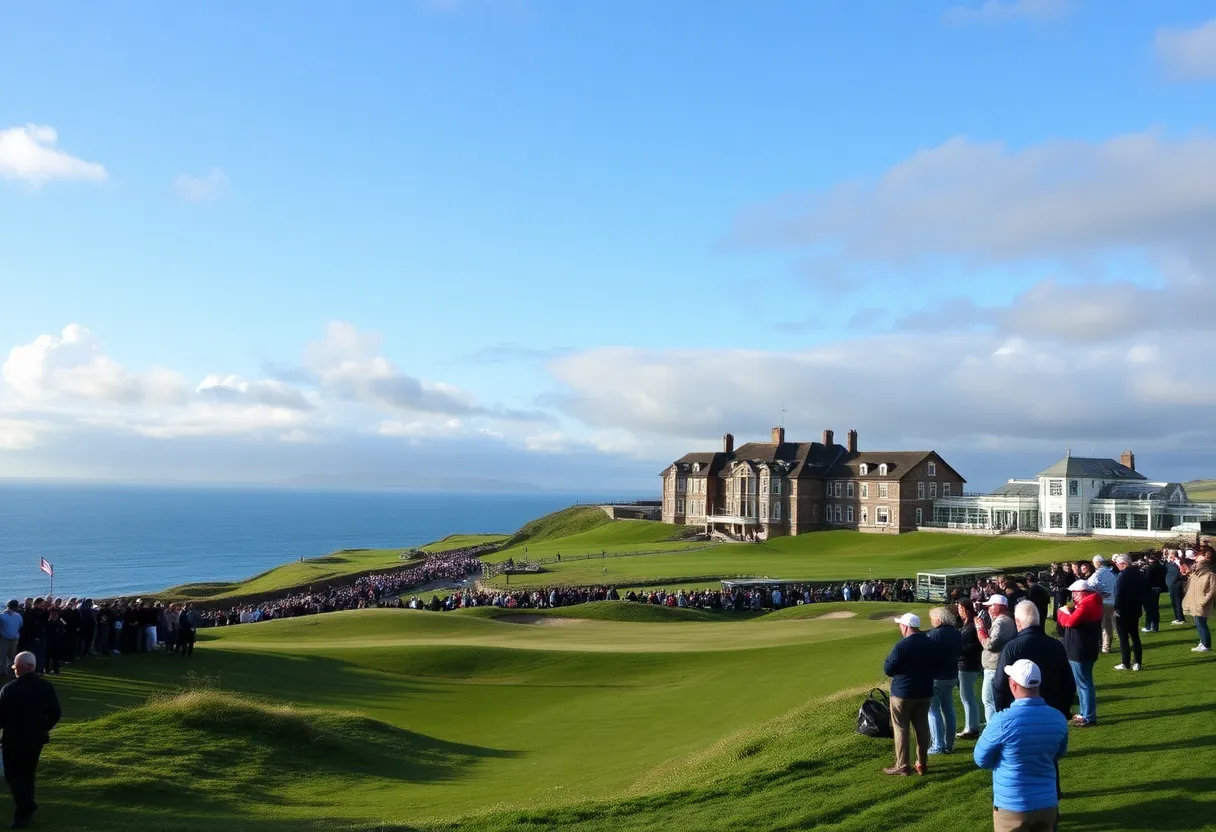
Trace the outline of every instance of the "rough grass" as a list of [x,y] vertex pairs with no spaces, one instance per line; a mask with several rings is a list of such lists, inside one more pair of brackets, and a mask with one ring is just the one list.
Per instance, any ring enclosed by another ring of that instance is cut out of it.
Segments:
[[454,534],[419,548],[424,552],[441,552],[493,543],[499,543],[506,540],[509,536],[504,534]]
[[1208,479],[1204,480],[1196,480],[1188,482],[1184,484],[1190,499],[1196,501],[1216,501],[1216,479]]

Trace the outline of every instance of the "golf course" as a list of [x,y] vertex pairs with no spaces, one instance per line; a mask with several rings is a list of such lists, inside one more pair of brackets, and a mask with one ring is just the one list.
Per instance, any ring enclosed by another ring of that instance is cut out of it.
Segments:
[[[155,653],[89,658],[55,678],[66,716],[43,753],[39,795],[41,827],[66,830],[331,829],[370,830],[571,830],[727,829],[928,830],[991,828],[990,775],[975,768],[967,741],[952,755],[933,758],[929,777],[887,779],[879,771],[891,761],[890,743],[855,734],[857,706],[869,688],[885,684],[881,662],[899,635],[890,617],[909,608],[885,602],[815,604],[747,615],[649,606],[621,601],[535,611],[486,607],[446,612],[372,608],[202,630],[193,658]],[[1216,712],[1210,659],[1190,653],[1195,633],[1189,625],[1146,635],[1143,673],[1115,673],[1116,656],[1105,656],[1096,669],[1100,727],[1072,733],[1062,775],[1064,828],[1095,831],[1216,829]],[[758,545],[689,542],[679,529],[643,521],[600,521],[577,508],[506,539],[490,559],[563,556],[539,574],[511,575],[511,583],[596,583],[607,573],[615,584],[722,574],[825,579],[912,576],[918,567],[1025,565],[1119,550],[1119,541],[1068,542],[919,533],[896,537],[830,531]],[[372,563],[400,564],[400,549],[321,566],[358,575]],[[289,589],[297,563],[258,578],[275,589]],[[221,585],[211,596],[218,601],[239,590]],[[484,538],[455,538],[459,546],[480,545]]]

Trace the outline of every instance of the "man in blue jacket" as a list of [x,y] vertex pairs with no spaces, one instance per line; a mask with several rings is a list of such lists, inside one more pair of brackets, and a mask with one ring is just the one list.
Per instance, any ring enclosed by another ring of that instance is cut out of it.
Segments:
[[926,636],[935,643],[937,650],[935,664],[933,692],[930,705],[930,730],[931,740],[930,755],[952,753],[954,749],[956,722],[953,692],[958,683],[958,662],[962,652],[962,636],[949,612],[943,607],[936,607],[930,611],[929,616],[933,627]]
[[916,773],[923,775],[927,772],[927,756],[930,744],[929,711],[934,689],[934,680],[938,652],[936,644],[920,631],[920,619],[916,614],[908,613],[896,619],[902,636],[885,661],[884,671],[892,680],[890,702],[895,752],[895,766],[883,770],[885,774],[896,776],[909,776],[912,772],[909,762],[910,729],[915,730],[917,751]]
[[1051,832],[1058,819],[1057,763],[1067,750],[1068,724],[1064,716],[1040,697],[1041,674],[1037,664],[1022,658],[1004,669],[1014,698],[1013,704],[990,719],[974,749],[974,761],[979,767],[993,771],[994,832]]

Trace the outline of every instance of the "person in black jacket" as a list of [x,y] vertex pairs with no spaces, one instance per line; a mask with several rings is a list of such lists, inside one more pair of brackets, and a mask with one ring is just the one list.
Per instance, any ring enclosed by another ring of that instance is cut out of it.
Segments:
[[962,637],[954,622],[953,616],[943,606],[930,610],[929,617],[933,627],[926,636],[936,644],[937,650],[933,690],[930,706],[930,754],[952,753],[954,749],[956,718],[954,706],[954,689],[958,680],[958,664],[962,651]]
[[996,707],[998,711],[1004,710],[1012,705],[1014,697],[1008,684],[1005,668],[1022,658],[1032,661],[1040,668],[1042,679],[1039,694],[1049,705],[1062,713],[1066,719],[1070,717],[1076,694],[1075,679],[1064,644],[1044,633],[1037,606],[1027,599],[1016,606],[1014,616],[1018,633],[1001,651],[996,674]]
[[1160,620],[1160,597],[1162,593],[1167,591],[1166,582],[1166,569],[1161,560],[1159,553],[1153,552],[1147,556],[1144,569],[1146,586],[1143,604],[1144,614],[1144,626],[1141,632],[1159,632]]
[[1113,669],[1139,671],[1141,667],[1142,653],[1139,624],[1147,589],[1147,582],[1144,574],[1127,554],[1116,554],[1113,559],[1120,568],[1116,580],[1113,598],[1114,602],[1115,628],[1120,642],[1121,662]]
[[910,728],[915,731],[917,752],[916,773],[923,775],[927,772],[927,753],[930,745],[929,710],[933,692],[938,653],[936,644],[920,631],[920,619],[916,614],[908,613],[896,619],[903,637],[894,647],[884,663],[884,673],[892,679],[890,702],[895,751],[895,766],[883,770],[886,775],[908,776],[913,772],[908,764],[909,754]]
[[1025,576],[1027,588],[1026,598],[1034,603],[1039,612],[1039,620],[1044,623],[1048,618],[1051,595],[1045,587],[1040,583],[1037,575],[1033,572],[1028,572]]
[[973,602],[969,599],[960,599],[955,607],[962,622],[961,633],[961,651],[958,663],[958,678],[964,717],[964,730],[955,736],[959,739],[977,739],[980,734],[980,716],[983,710],[976,685],[983,674],[981,657],[983,650],[976,629],[976,614]]
[[60,720],[62,712],[54,686],[35,672],[36,658],[31,652],[21,652],[15,659],[13,669],[18,677],[0,689],[0,740],[5,778],[9,784],[15,805],[13,828],[22,828],[27,825],[37,806],[35,799],[35,776],[42,748],[49,739],[49,732]]
[[70,637],[66,623],[61,616],[61,610],[57,607],[52,607],[49,611],[46,626],[46,656],[44,672],[56,675],[60,675],[62,663],[69,660],[68,647]]
[[1185,578],[1182,574],[1177,553],[1170,554],[1164,565],[1165,571],[1165,584],[1170,600],[1173,614],[1172,625],[1185,625],[1185,620],[1182,605],[1185,589]]

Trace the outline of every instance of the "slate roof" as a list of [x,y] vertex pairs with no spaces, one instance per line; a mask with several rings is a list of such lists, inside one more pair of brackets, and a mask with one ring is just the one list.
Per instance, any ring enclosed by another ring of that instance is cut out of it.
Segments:
[[[875,479],[881,481],[899,480],[932,454],[932,451],[899,451],[879,452],[859,452],[842,460],[831,470],[830,477],[837,478]],[[879,475],[879,465],[886,463],[888,472],[886,476]],[[863,475],[859,472],[861,464],[868,464],[867,474]]]
[[[674,463],[680,474],[692,477],[725,475],[730,469],[731,462],[784,463],[790,478],[847,478],[886,481],[898,481],[932,455],[945,475],[952,474],[965,482],[962,477],[933,451],[867,451],[849,455],[846,447],[835,443],[829,446],[816,442],[751,442],[738,446],[731,455],[724,452],[703,452],[687,454]],[[885,463],[888,467],[888,473],[885,477],[878,474],[879,466]],[[859,473],[861,463],[869,464],[869,472],[864,476]],[[700,464],[700,471],[692,472],[692,464]]]
[[1185,489],[1178,483],[1110,483],[1103,487],[1099,495],[1099,499],[1132,500],[1138,500],[1145,499],[1149,500],[1166,501],[1177,498],[1182,500],[1186,499]]
[[1039,496],[1040,488],[1037,482],[1033,483],[1011,482],[1000,487],[991,492],[991,496],[1004,496],[1015,497],[1036,498]]
[[1112,459],[1067,456],[1038,474],[1039,477],[1063,477],[1083,479],[1116,479],[1144,481],[1148,478]]

